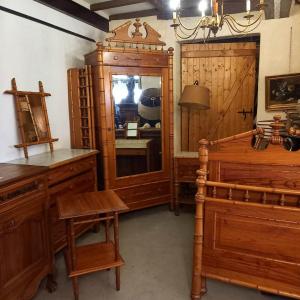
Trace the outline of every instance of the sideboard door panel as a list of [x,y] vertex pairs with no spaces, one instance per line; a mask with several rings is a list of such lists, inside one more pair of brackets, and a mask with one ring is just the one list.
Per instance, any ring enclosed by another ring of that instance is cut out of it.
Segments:
[[[21,294],[23,299],[30,299],[32,291],[26,288],[36,279],[35,276],[41,271],[41,266],[46,267],[49,261],[49,254],[46,230],[47,230],[45,204],[45,194],[39,194],[32,199],[28,199],[21,204],[15,209],[0,211],[0,277],[0,299],[19,299]],[[22,289],[15,289],[16,286],[24,288]]]

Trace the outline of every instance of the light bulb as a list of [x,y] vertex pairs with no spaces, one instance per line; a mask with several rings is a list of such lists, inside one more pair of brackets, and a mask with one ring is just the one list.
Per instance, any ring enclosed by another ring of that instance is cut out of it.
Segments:
[[207,0],[201,0],[199,3],[198,8],[200,12],[201,10],[202,16],[203,17],[205,16],[205,12],[208,8],[208,5]]
[[250,12],[251,8],[251,1],[250,0],[246,0],[246,11],[249,12]]
[[170,0],[169,2],[169,6],[172,11],[178,10],[180,7],[180,0]]

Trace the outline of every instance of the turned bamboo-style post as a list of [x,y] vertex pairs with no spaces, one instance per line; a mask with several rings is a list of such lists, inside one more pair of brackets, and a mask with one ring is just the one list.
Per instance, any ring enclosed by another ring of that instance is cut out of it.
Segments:
[[42,110],[44,114],[45,123],[47,131],[47,139],[50,147],[50,151],[53,152],[54,152],[53,143],[51,133],[48,116],[47,110],[46,106],[45,93],[42,81],[39,81],[39,91],[41,95],[41,102]]
[[170,110],[169,114],[170,120],[169,122],[170,126],[169,132],[170,154],[170,180],[171,186],[170,184],[171,197],[172,201],[171,202],[171,210],[175,210],[174,209],[176,205],[174,205],[175,200],[174,197],[174,187],[172,183],[174,180],[174,158],[173,160],[174,154],[174,121],[173,117],[174,113],[174,107],[173,103],[174,99],[173,80],[173,62],[174,48],[170,47],[168,50],[168,68],[169,72],[168,77],[169,75],[168,88],[169,106]]
[[195,197],[196,207],[195,221],[194,234],[194,246],[193,263],[192,286],[191,299],[201,299],[201,295],[206,292],[205,287],[203,290],[202,288],[205,284],[205,279],[201,277],[202,269],[202,263],[203,241],[204,206],[205,198],[207,174],[208,160],[208,140],[200,140],[199,145],[200,143],[199,152],[200,170],[197,171],[198,176],[196,182],[197,188],[197,192]]
[[281,116],[280,115],[276,115],[273,117],[274,121],[274,122],[270,124],[270,126],[273,130],[273,133],[271,139],[271,144],[276,145],[282,145],[283,143],[283,139],[280,135],[280,129],[285,127],[281,120]]
[[99,92],[100,103],[97,103],[96,111],[100,118],[100,123],[97,124],[98,130],[101,131],[101,136],[103,145],[102,150],[104,169],[104,188],[109,190],[109,176],[108,172],[109,168],[109,160],[108,145],[109,141],[108,136],[108,130],[112,128],[107,128],[107,115],[106,108],[104,78],[104,66],[103,55],[104,47],[102,43],[97,43],[97,52],[98,50],[97,61],[99,65],[98,73],[99,71],[98,83],[100,91]]

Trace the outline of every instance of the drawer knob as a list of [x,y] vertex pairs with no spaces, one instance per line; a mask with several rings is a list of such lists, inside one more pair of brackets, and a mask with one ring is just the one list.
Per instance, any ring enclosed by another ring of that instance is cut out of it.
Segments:
[[113,58],[114,60],[118,60],[118,56],[114,56]]

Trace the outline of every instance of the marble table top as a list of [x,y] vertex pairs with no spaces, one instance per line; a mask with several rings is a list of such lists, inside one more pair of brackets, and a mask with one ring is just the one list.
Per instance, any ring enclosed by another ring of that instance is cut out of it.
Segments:
[[35,155],[29,156],[29,159],[23,158],[17,159],[6,162],[12,164],[22,165],[41,166],[52,168],[62,165],[66,163],[78,160],[98,153],[98,150],[82,149],[58,149],[53,152],[47,152]]

